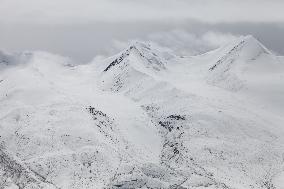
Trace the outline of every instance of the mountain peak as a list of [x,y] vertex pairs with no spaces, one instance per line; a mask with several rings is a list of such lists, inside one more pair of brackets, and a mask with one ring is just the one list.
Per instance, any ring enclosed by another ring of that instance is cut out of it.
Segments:
[[249,34],[249,35],[242,36],[241,38],[243,38],[245,40],[253,40],[258,41],[254,36]]
[[[236,45],[241,47],[242,54],[246,53],[245,54],[249,57],[246,57],[249,59],[253,59],[257,58],[254,56],[258,56],[264,53],[265,54],[270,54],[270,51],[257,39],[254,36],[250,35],[245,35],[247,36],[243,36],[238,39],[238,44]],[[250,57],[248,56],[252,56],[253,57]]]
[[142,83],[147,82],[146,86],[150,86],[153,82],[153,77],[155,77],[158,72],[166,69],[165,64],[166,60],[161,55],[160,57],[160,52],[152,48],[150,44],[143,43],[139,42],[135,42],[128,48],[117,56],[104,70],[101,75],[100,82],[101,87],[105,90],[109,90],[118,92],[125,89],[129,89],[134,86],[140,86],[141,88]]
[[244,87],[243,75],[250,70],[250,74],[252,70],[257,70],[266,69],[270,67],[269,63],[273,62],[273,56],[267,48],[259,42],[256,38],[251,35],[243,36],[224,47],[220,48],[219,52],[221,56],[218,56],[217,60],[212,66],[211,64],[209,69],[210,73],[208,77],[208,83],[228,89],[236,91]]
[[218,67],[218,66],[227,62],[233,63],[237,60],[249,61],[253,61],[264,54],[269,55],[267,54],[271,54],[269,50],[260,42],[254,37],[252,35],[248,35],[246,36],[242,36],[237,39],[229,44],[221,48],[221,56],[212,67],[209,68],[210,72],[211,71]]
[[245,42],[248,43],[254,43],[255,45],[259,45],[263,47],[265,46],[256,38],[252,35],[247,35],[242,37]]
[[131,54],[142,60],[146,68],[150,67],[157,71],[159,71],[166,68],[165,67],[164,63],[166,61],[162,59],[164,58],[158,56],[158,51],[154,49],[152,49],[150,44],[141,42],[134,42],[131,46],[124,51],[114,60],[104,69],[104,72],[108,71],[110,69],[114,66],[119,64],[128,58],[129,59]]

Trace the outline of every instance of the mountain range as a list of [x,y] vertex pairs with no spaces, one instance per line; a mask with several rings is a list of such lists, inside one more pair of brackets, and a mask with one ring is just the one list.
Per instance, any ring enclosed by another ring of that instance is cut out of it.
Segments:
[[70,59],[61,56],[39,51],[10,54],[0,51],[0,188],[36,189],[40,188],[61,189],[78,188],[111,188],[124,189],[128,188],[227,189],[284,189],[284,57],[277,56],[252,36],[243,36],[225,45],[207,53],[194,56],[181,57],[143,42],[136,42],[118,54],[103,60],[95,60],[87,64],[74,65]]

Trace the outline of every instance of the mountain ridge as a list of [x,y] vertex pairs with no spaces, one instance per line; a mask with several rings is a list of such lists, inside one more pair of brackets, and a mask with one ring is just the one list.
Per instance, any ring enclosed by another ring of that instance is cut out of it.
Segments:
[[[143,58],[144,59],[150,63],[148,64],[155,64],[158,66],[156,67],[153,66],[153,68],[158,71],[162,68],[163,70],[165,67],[162,62],[162,61],[158,59],[156,54],[153,52],[152,51],[149,44],[145,44],[141,42],[135,42],[134,44],[130,45],[131,46],[124,51],[113,61],[104,69],[104,73],[105,72],[111,68],[111,67],[121,63],[125,58],[129,57],[131,53],[137,53],[139,57]],[[159,66],[160,68],[160,69],[158,68]]]

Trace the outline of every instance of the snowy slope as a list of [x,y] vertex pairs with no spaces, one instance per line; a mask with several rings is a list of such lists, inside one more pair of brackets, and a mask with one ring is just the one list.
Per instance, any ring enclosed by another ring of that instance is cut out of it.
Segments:
[[[223,179],[216,181],[214,177],[210,177],[206,171],[198,174],[211,179],[211,185],[215,186],[221,183],[228,183],[233,187],[239,187],[240,182],[246,189],[255,182],[257,187],[261,187],[265,179],[267,183],[275,172],[279,171],[277,167],[282,164],[281,157],[281,152],[283,140],[273,141],[281,135],[277,129],[281,129],[283,133],[282,125],[275,122],[272,127],[259,118],[264,112],[253,113],[255,106],[247,107],[238,105],[245,100],[241,94],[239,98],[231,94],[221,90],[217,91],[217,97],[213,96],[218,89],[208,86],[201,86],[208,83],[208,72],[213,70],[207,67],[212,63],[206,62],[199,66],[194,63],[190,64],[187,71],[184,60],[172,60],[181,65],[171,65],[163,75],[156,74],[153,81],[143,83],[143,90],[133,92],[129,95],[129,91],[121,90],[124,95],[129,96],[138,103],[147,111],[149,115],[158,126],[167,128],[169,132],[166,132],[165,144],[168,144],[168,137],[177,145],[165,150],[166,154],[166,162],[175,167],[183,167],[190,166],[189,170],[183,169],[187,174],[201,165],[216,174]],[[237,46],[245,39],[247,44],[243,48],[248,50],[238,52],[238,55],[230,56],[237,62],[236,69],[229,70],[230,74],[234,74],[238,73],[237,69],[243,68],[247,68],[250,60],[259,56],[258,50],[266,49],[252,37],[246,37],[241,39]],[[221,51],[227,53],[223,57],[229,56],[227,52],[228,46],[209,54],[204,57],[194,57],[189,60],[193,62],[197,59],[201,59],[200,63],[209,56],[211,56],[210,60],[214,60],[212,56],[217,59]],[[198,96],[200,91],[190,91],[195,89],[191,84],[197,86],[199,90],[206,90],[207,95]],[[235,162],[237,158],[241,165],[233,165],[229,166],[230,162]],[[254,172],[248,162],[255,162]],[[184,154],[174,154],[176,149],[180,150]],[[275,163],[276,167],[272,168],[267,164]],[[266,121],[270,122],[274,118],[269,117]],[[213,74],[218,76],[223,70]],[[273,153],[268,152],[273,145]],[[269,144],[269,148],[266,148],[267,142],[274,144]],[[191,72],[198,72],[197,77]],[[190,187],[193,183],[189,183],[186,187]],[[144,72],[145,76],[150,77],[150,75]],[[283,119],[276,116],[282,123]],[[225,150],[227,155],[222,157]],[[192,64],[194,71],[190,71]],[[178,142],[175,136],[179,135]],[[172,157],[176,160],[171,163]],[[258,158],[263,158],[263,161],[259,161]],[[269,75],[271,70],[266,70]],[[238,49],[234,45],[232,49]],[[212,94],[209,90],[215,90]],[[229,101],[221,98],[229,98]],[[258,70],[251,71],[258,73]],[[277,169],[270,172],[270,169]],[[209,97],[213,101],[208,101]],[[201,138],[205,135],[205,140]],[[204,74],[203,78],[199,77]],[[200,129],[204,132],[203,135]],[[250,133],[253,133],[254,138]]]
[[240,39],[240,41],[226,54],[216,62],[213,66],[209,68],[208,83],[227,89],[235,91],[240,91],[245,95],[249,95],[248,97],[260,103],[267,102],[265,106],[275,113],[283,113],[284,101],[283,97],[284,93],[283,86],[283,74],[284,66],[275,55],[274,56],[271,52],[252,36],[247,36]]
[[[283,116],[284,98],[283,83],[284,85],[283,75],[284,65],[281,57],[277,57],[252,36],[244,36],[220,48],[210,52],[197,56],[174,60],[175,64],[171,65],[169,69],[176,73],[171,76],[166,76],[169,78],[168,81],[177,85],[185,90],[197,93],[208,98],[222,96],[222,101],[227,95],[223,96],[219,93],[225,93],[235,97],[249,99],[249,102],[260,105],[260,108],[270,109],[269,111]],[[208,90],[210,90],[210,95],[206,96]],[[185,82],[185,80],[189,81],[190,85]],[[227,99],[231,102],[231,96]],[[211,94],[216,92],[216,96]]]
[[[117,166],[124,164],[131,167],[141,162],[145,163],[158,162],[160,143],[160,139],[155,128],[141,110],[122,97],[106,96],[92,89],[91,77],[84,68],[78,68],[71,67],[65,58],[55,56],[43,53],[35,53],[30,61],[25,66],[13,67],[5,70],[0,77],[4,78],[1,84],[1,140],[8,153],[13,154],[23,162],[22,166],[26,165],[45,180],[59,187],[70,188],[99,188],[106,185],[115,173]],[[30,188],[26,183],[20,185],[17,177],[12,177],[7,180],[11,180],[19,186]],[[127,103],[127,107],[121,107],[121,103]],[[103,108],[109,115],[97,108]],[[6,183],[4,174],[2,182]],[[1,163],[5,168],[6,162]],[[128,115],[129,111],[133,114]]]
[[3,65],[0,72],[0,188],[150,188],[204,188],[239,189],[256,188],[269,189],[273,188],[281,189],[284,169],[284,131],[283,64],[282,59],[274,55],[252,36],[246,36],[216,50],[197,56],[180,58],[174,55],[165,57],[158,50],[147,44],[135,43],[117,55],[101,61],[83,65],[75,66],[66,58],[42,52],[23,53],[15,55],[9,55],[2,53],[0,57]]

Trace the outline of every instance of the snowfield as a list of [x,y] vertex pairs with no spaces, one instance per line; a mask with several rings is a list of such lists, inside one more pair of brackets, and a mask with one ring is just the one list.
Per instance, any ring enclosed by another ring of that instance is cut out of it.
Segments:
[[70,59],[43,52],[26,52],[15,54],[0,53],[0,188],[38,189],[103,188],[115,188],[119,189],[134,188],[253,189],[284,189],[284,57],[277,57],[252,36],[245,36],[213,51],[193,57],[180,57],[154,48],[149,44],[137,42],[113,57],[81,65],[73,65]]

